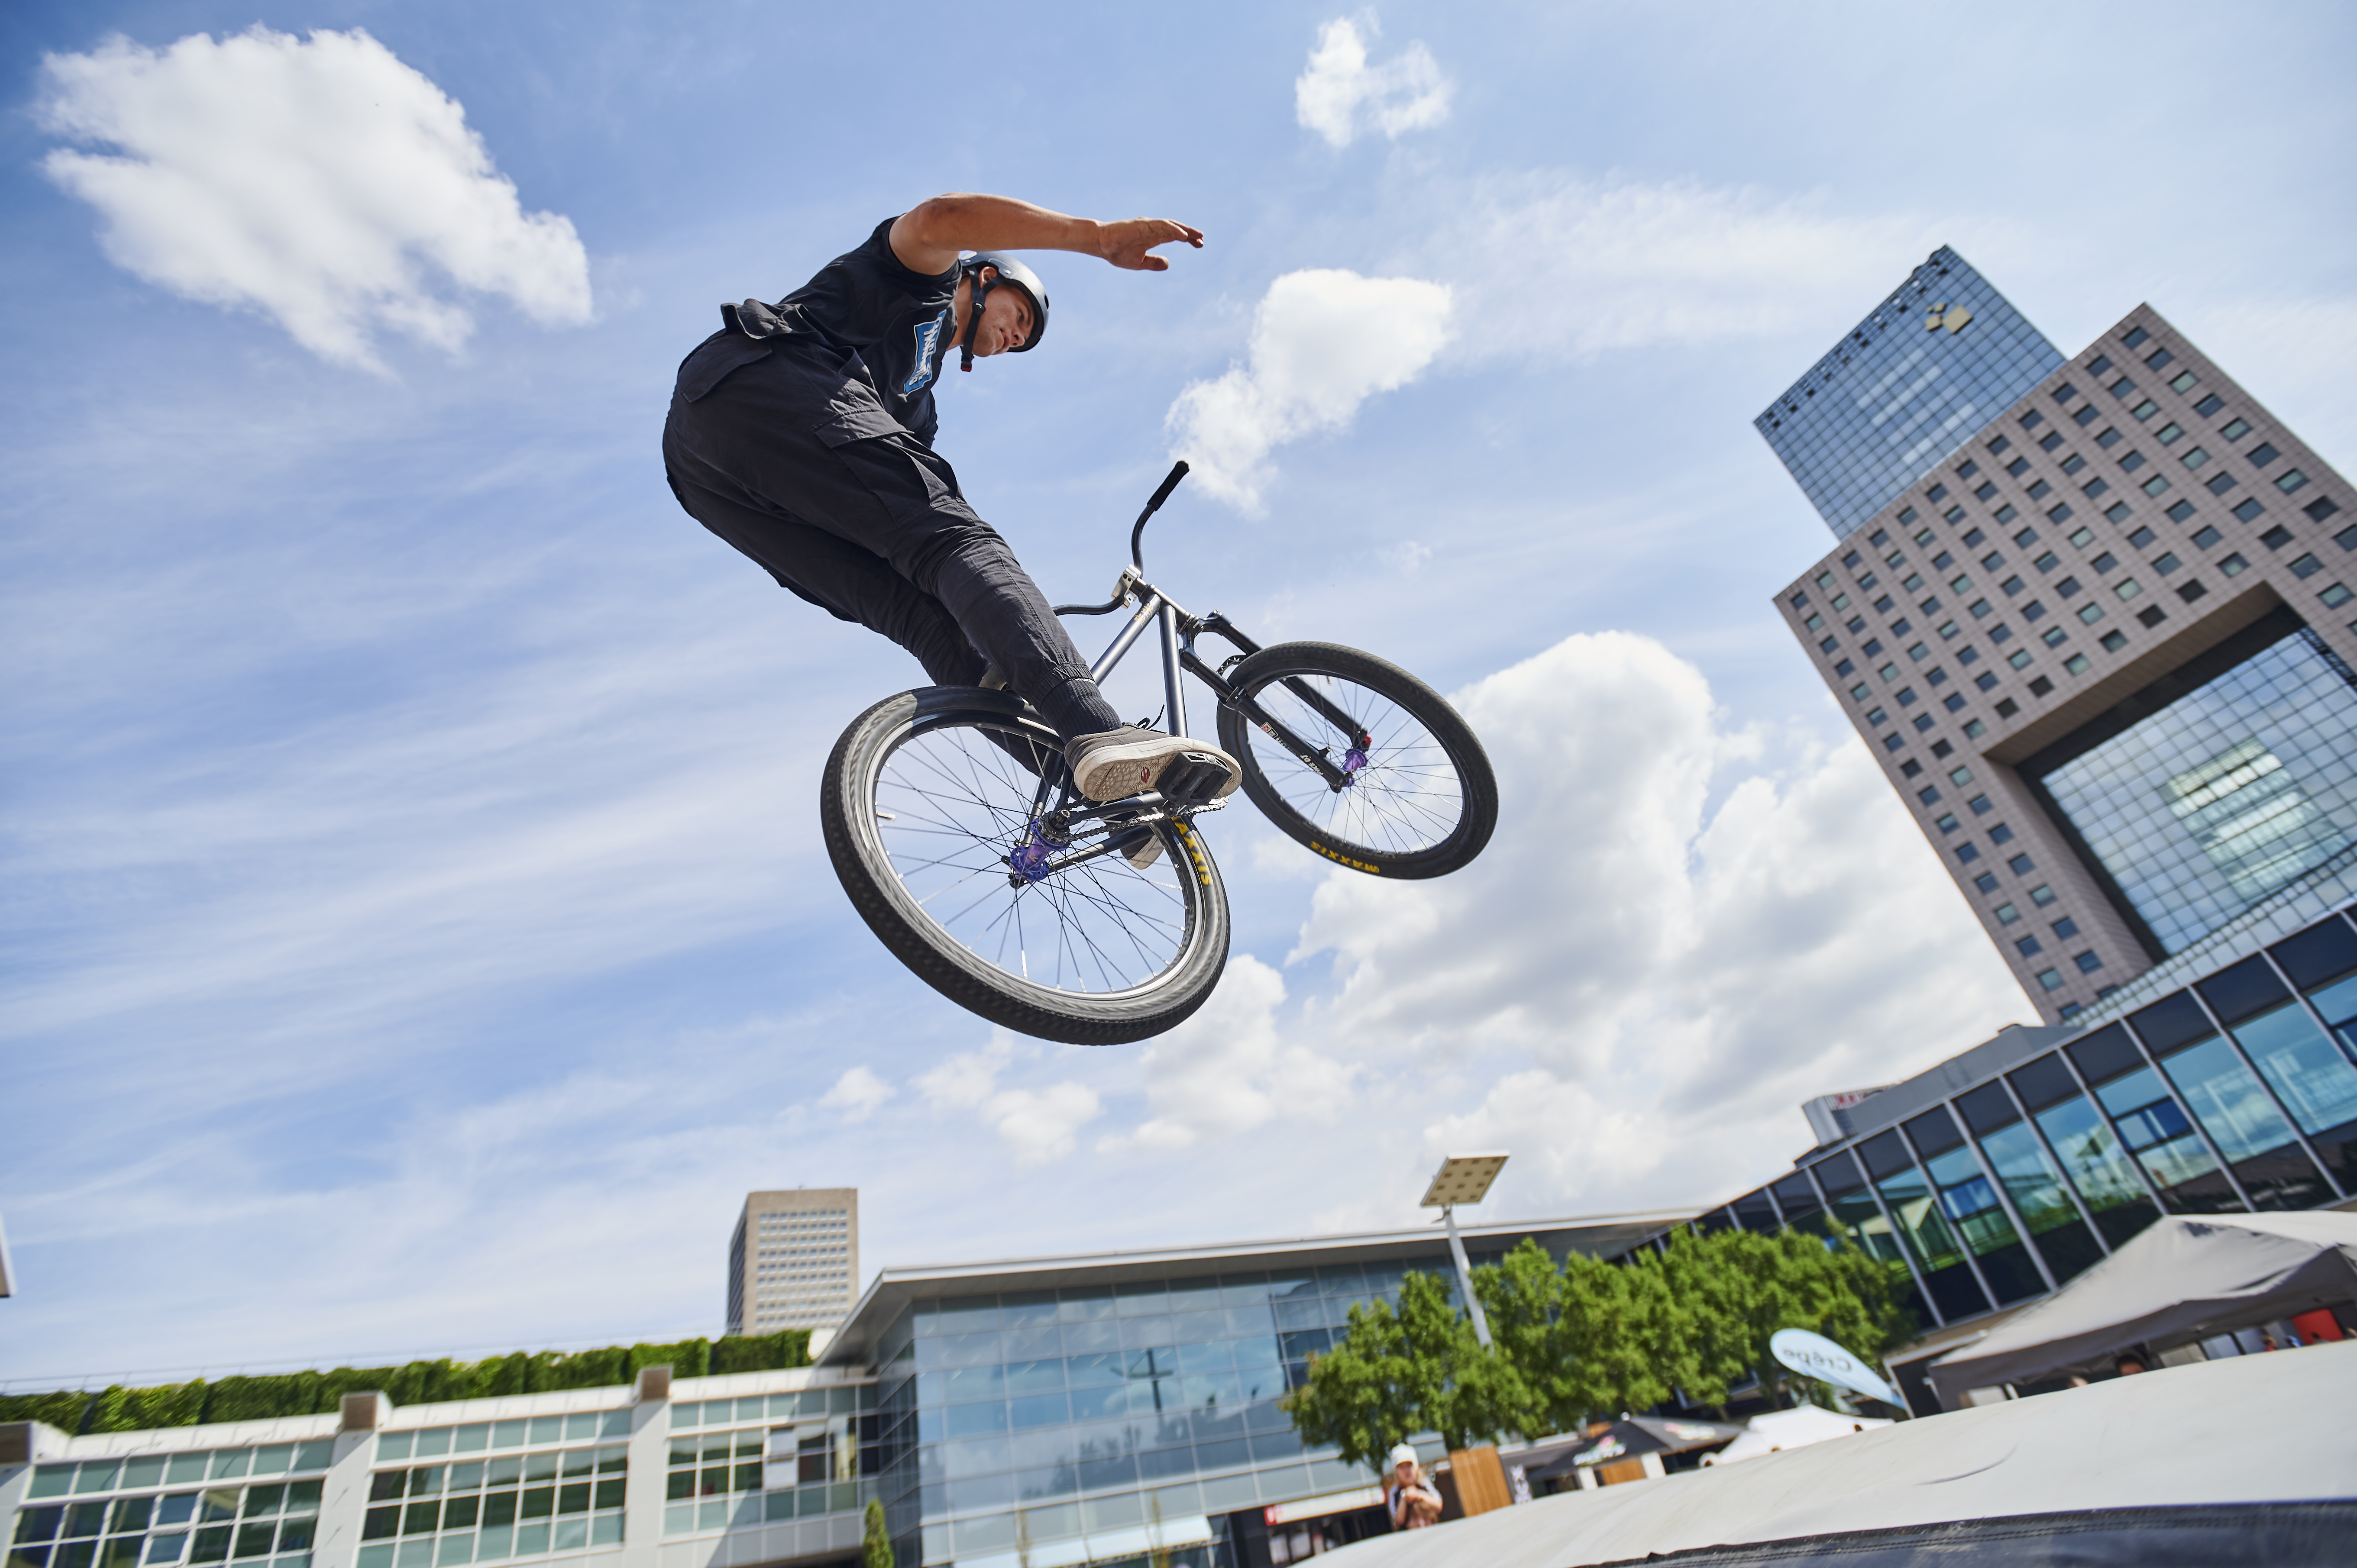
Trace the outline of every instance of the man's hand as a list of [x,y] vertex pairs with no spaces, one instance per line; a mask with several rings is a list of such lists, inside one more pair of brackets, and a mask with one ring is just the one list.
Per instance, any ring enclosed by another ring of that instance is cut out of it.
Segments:
[[1149,253],[1155,246],[1183,242],[1199,250],[1204,242],[1201,231],[1169,220],[1138,218],[1099,224],[1098,253],[1112,265],[1127,270],[1160,271],[1168,269],[1168,259]]

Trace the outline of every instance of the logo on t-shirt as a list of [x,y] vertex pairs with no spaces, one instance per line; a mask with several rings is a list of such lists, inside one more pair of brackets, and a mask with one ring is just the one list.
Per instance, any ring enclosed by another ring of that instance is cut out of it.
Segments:
[[952,307],[945,306],[934,318],[918,325],[914,329],[915,364],[899,389],[902,396],[910,396],[925,389],[936,378],[936,353],[952,317]]

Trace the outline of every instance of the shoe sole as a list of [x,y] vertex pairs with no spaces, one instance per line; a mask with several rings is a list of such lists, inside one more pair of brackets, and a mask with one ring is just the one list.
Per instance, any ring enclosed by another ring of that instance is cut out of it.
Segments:
[[1211,746],[1168,742],[1138,743],[1094,751],[1076,773],[1075,787],[1090,800],[1101,803],[1123,800],[1152,789],[1173,764],[1190,757],[1203,757],[1226,768],[1227,779],[1209,798],[1216,800],[1232,793],[1241,783],[1241,770],[1233,758]]

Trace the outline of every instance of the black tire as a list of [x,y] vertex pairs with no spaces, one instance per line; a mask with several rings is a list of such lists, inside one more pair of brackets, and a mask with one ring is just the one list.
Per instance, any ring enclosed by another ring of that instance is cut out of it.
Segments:
[[1048,1040],[1094,1046],[1129,1043],[1165,1032],[1194,1013],[1216,988],[1227,957],[1231,922],[1222,880],[1199,833],[1187,824],[1157,824],[1163,855],[1143,873],[1114,852],[1028,882],[1014,877],[1006,856],[1029,840],[1038,771],[1063,768],[1058,736],[1011,693],[936,686],[886,698],[855,720],[835,746],[823,775],[822,820],[829,857],[853,905],[884,945],[917,976],[956,1004],[994,1023]]
[[1401,879],[1432,878],[1457,870],[1479,855],[1494,831],[1498,808],[1497,783],[1485,753],[1469,726],[1441,695],[1405,671],[1372,655],[1338,645],[1300,641],[1266,648],[1243,660],[1227,677],[1241,695],[1256,699],[1273,718],[1340,765],[1357,740],[1300,695],[1304,688],[1352,718],[1373,743],[1342,790],[1234,708],[1222,704],[1217,717],[1222,746],[1241,762],[1244,792],[1280,830],[1322,856],[1358,871]]

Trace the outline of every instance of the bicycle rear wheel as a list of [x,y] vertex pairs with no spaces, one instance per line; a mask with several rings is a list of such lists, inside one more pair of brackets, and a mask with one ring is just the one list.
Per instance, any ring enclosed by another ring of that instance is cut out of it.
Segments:
[[1499,802],[1494,774],[1476,736],[1443,697],[1410,673],[1372,655],[1330,643],[1299,642],[1272,646],[1246,657],[1228,676],[1232,686],[1330,765],[1340,784],[1232,707],[1222,704],[1217,719],[1222,745],[1243,767],[1243,789],[1280,830],[1325,857],[1361,871],[1395,878],[1426,879],[1457,870],[1479,855],[1494,830]]
[[1039,777],[1060,778],[1064,764],[1059,738],[1010,693],[938,686],[886,698],[857,718],[837,742],[823,775],[822,821],[830,858],[856,910],[890,951],[935,990],[985,1019],[1038,1037],[1082,1045],[1123,1044],[1162,1033],[1191,1015],[1210,995],[1223,970],[1231,930],[1222,879],[1192,825],[1166,821],[1127,828],[1125,845],[1150,832],[1163,854],[1141,871],[1108,842],[1123,826],[1092,819],[1060,841],[1038,829]]

